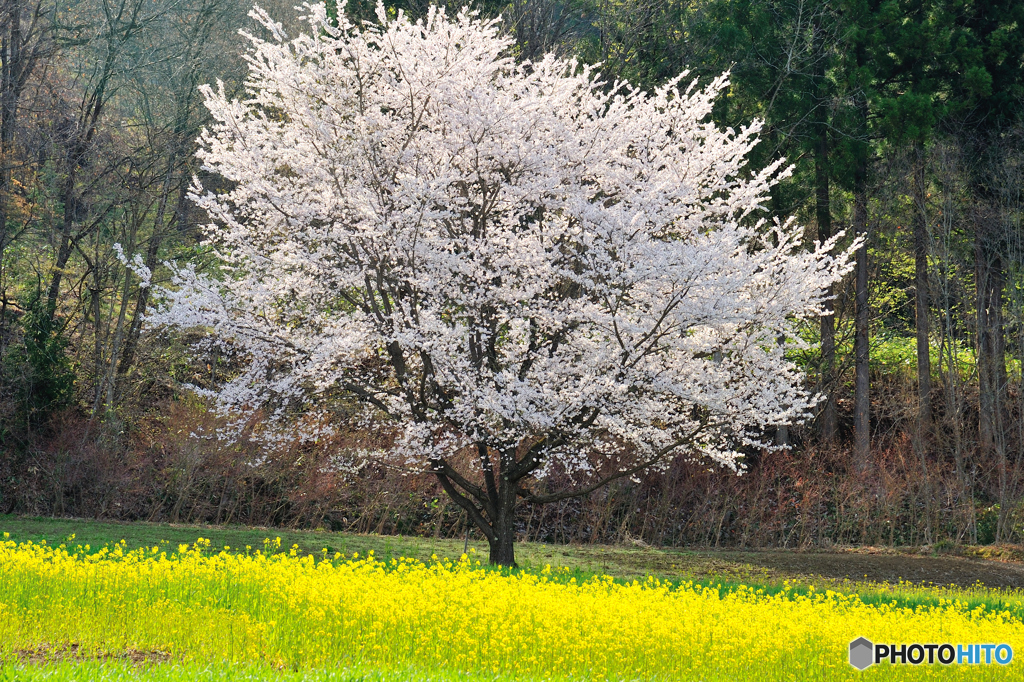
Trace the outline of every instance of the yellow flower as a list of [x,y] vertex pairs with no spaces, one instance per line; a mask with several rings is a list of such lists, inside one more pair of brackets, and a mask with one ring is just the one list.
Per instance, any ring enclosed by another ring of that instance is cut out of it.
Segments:
[[[1019,592],[1003,592],[999,609],[981,607],[968,593],[936,592],[931,606],[893,599],[875,606],[855,596],[788,583],[775,595],[759,587],[670,583],[653,577],[625,582],[603,576],[581,581],[563,569],[503,574],[480,569],[466,554],[455,562],[432,555],[429,564],[402,557],[379,562],[374,557],[279,554],[268,539],[263,552],[208,554],[181,544],[177,554],[155,553],[157,547],[96,553],[30,543],[0,543],[0,659],[14,651],[73,641],[85,651],[166,651],[182,661],[239,664],[257,663],[297,669],[364,667],[379,670],[442,670],[526,680],[557,679],[625,680],[846,679],[855,672],[847,663],[848,642],[862,635],[875,642],[1006,643],[1024,652],[1024,605]],[[1019,673],[1011,666],[881,666],[886,678],[1011,679]],[[919,590],[905,585],[892,590]]]

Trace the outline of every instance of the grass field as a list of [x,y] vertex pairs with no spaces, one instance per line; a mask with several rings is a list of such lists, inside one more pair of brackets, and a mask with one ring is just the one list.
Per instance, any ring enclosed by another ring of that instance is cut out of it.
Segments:
[[559,548],[542,545],[520,545],[522,571],[492,571],[475,564],[474,553],[459,562],[463,542],[237,528],[218,529],[0,517],[0,531],[10,534],[0,550],[0,680],[71,679],[226,680],[537,680],[926,679],[1021,679],[1023,666],[876,666],[861,674],[846,664],[846,644],[857,636],[892,642],[1007,642],[1024,656],[1024,595],[1019,590],[927,586],[787,576],[765,567],[729,561],[728,553],[682,553],[642,548]]

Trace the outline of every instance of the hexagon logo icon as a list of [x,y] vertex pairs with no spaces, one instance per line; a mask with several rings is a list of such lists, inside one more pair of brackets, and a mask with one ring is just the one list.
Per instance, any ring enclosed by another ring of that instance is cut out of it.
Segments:
[[851,642],[849,646],[849,663],[859,670],[863,670],[872,665],[873,661],[873,643],[863,637],[859,637]]

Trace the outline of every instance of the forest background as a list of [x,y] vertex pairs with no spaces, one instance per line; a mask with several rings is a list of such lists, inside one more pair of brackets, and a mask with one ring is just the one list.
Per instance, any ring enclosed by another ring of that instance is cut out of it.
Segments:
[[[809,245],[838,233],[867,236],[854,273],[836,289],[832,312],[802,330],[808,349],[797,359],[824,399],[813,421],[772,433],[779,450],[747,452],[744,476],[691,460],[633,482],[624,478],[583,498],[518,509],[520,540],[734,546],[829,546],[849,543],[947,546],[1024,540],[1024,3],[1006,0],[489,0],[475,6],[515,36],[515,57],[528,61],[550,51],[601,64],[602,73],[650,89],[687,67],[700,83],[730,69],[732,85],[713,114],[718,125],[738,127],[760,117],[767,123],[750,165],[758,169],[783,156],[795,169],[771,194],[770,213],[799,218]],[[246,31],[259,32],[244,0],[0,0],[0,512],[281,526],[461,537],[467,520],[429,475],[405,476],[369,466],[354,474],[333,466],[339,454],[368,439],[348,425],[352,398],[340,392],[323,405],[336,434],[315,443],[285,440],[267,454],[261,438],[218,439],[219,417],[187,385],[210,387],[234,369],[217,351],[190,353],[194,336],[145,330],[153,288],[168,283],[167,260],[215,264],[216,254],[201,242],[204,217],[185,196],[193,176],[216,189],[194,160],[195,140],[206,119],[199,86],[220,80],[229,91],[244,91]],[[260,4],[293,35],[302,26],[292,0],[267,0]],[[416,16],[426,11],[427,0],[387,4]],[[374,7],[350,1],[348,13],[368,17]],[[257,415],[246,434],[263,428]]]

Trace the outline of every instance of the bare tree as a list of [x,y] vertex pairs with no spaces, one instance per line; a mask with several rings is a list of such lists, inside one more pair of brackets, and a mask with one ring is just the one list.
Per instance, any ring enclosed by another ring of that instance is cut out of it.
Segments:
[[[242,21],[237,3],[226,0],[195,0],[174,4],[160,20],[162,38],[159,48],[159,61],[154,67],[160,86],[135,93],[146,127],[145,152],[153,161],[151,183],[146,210],[137,212],[148,228],[144,239],[135,227],[126,235],[125,252],[130,257],[141,252],[145,272],[157,270],[162,248],[169,238],[183,235],[187,210],[186,192],[191,176],[189,166],[195,147],[195,139],[206,114],[198,95],[199,85],[216,77],[236,84],[241,81],[242,60],[223,59],[223,53],[237,50],[224,36],[234,36],[233,28]],[[149,301],[150,287],[142,286],[131,268],[125,268],[118,314],[110,335],[104,372],[97,378],[95,411],[103,401],[111,409],[123,390],[136,357],[144,313]],[[160,91],[163,96],[154,104]]]
[[16,137],[18,117],[23,95],[31,77],[40,63],[55,52],[56,48],[53,38],[55,6],[43,0],[1,0],[0,5],[0,357],[2,357],[6,341],[5,329],[7,316],[8,300],[5,273],[5,253],[13,238],[8,229],[9,210],[8,203],[14,168],[24,162],[16,153]]
[[[140,47],[139,36],[166,8],[143,0],[100,0],[96,9],[98,18],[88,31],[91,35],[83,46],[96,60],[89,59],[81,76],[80,96],[71,118],[66,123],[60,144],[63,149],[63,179],[60,184],[59,197],[65,208],[46,296],[46,309],[51,325],[56,315],[58,299],[69,260],[77,244],[102,222],[104,215],[88,210],[85,189],[79,186],[81,172],[90,165],[94,142],[110,99],[124,82],[122,70],[129,61],[129,52]],[[106,211],[113,207],[107,204]]]
[[[994,443],[997,460],[999,512],[995,536],[996,541],[1008,539],[1011,533],[1015,503],[1021,496],[1020,481],[1024,459],[1012,443],[1024,443],[1024,417],[1011,422],[1010,399],[1010,378],[1007,372],[1005,330],[1008,326],[1013,332],[1012,351],[1018,360],[1024,358],[1024,337],[1021,312],[1024,301],[1024,243],[1021,232],[1024,215],[1024,132],[1018,126],[1001,136],[1000,144],[992,156],[986,173],[993,200],[994,216],[988,223],[990,230],[998,230],[999,275],[986,289],[990,309],[984,312],[990,323],[987,342],[991,352],[987,358],[987,375],[993,408],[992,418],[986,425],[995,428]],[[1016,379],[1019,387],[1021,379],[1018,371]],[[986,236],[991,239],[991,231]]]

